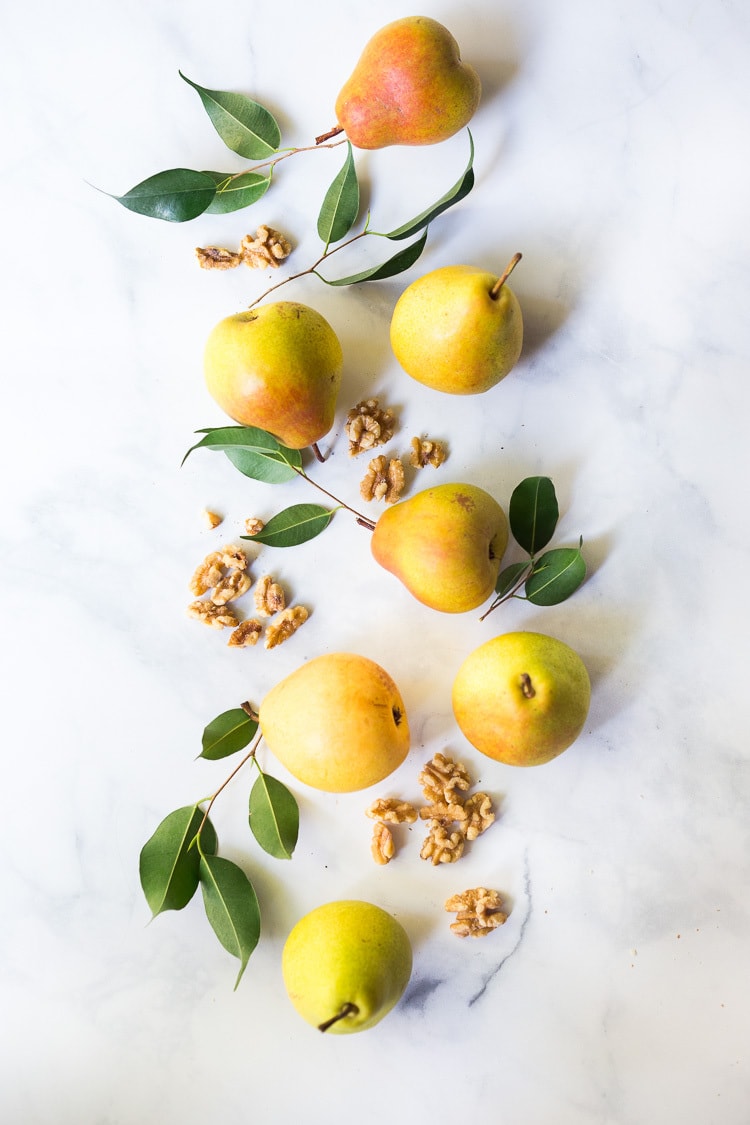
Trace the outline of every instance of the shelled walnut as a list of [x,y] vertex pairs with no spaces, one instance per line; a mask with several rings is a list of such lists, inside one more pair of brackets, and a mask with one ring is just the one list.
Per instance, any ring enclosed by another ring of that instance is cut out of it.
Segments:
[[297,631],[308,618],[309,614],[307,609],[303,606],[295,606],[287,609],[280,613],[277,619],[266,628],[264,645],[266,649],[272,649],[283,643]]
[[231,647],[252,647],[256,645],[263,631],[263,626],[257,619],[249,619],[238,624],[229,637],[228,644]]
[[382,821],[378,821],[373,828],[373,833],[371,843],[371,853],[373,858],[378,865],[384,866],[392,859],[395,854],[395,846],[392,833],[387,824]]
[[399,824],[404,823],[414,823],[417,818],[417,812],[413,805],[397,798],[378,798],[366,809],[366,815],[372,819]]
[[375,500],[384,500],[387,504],[392,504],[398,501],[404,486],[404,472],[402,462],[398,459],[387,460],[383,454],[369,461],[367,473],[360,484],[360,493],[363,499],[368,501]]
[[264,521],[262,519],[255,517],[250,517],[245,520],[245,531],[247,535],[257,535],[262,531],[265,525]]
[[450,929],[459,936],[482,937],[506,922],[508,916],[503,907],[503,902],[499,892],[482,887],[477,887],[451,896],[445,903],[445,910],[457,914],[456,920],[450,925]]
[[252,268],[264,268],[268,266],[278,269],[280,262],[290,254],[292,248],[290,243],[283,234],[271,227],[262,225],[257,228],[255,236],[246,235],[240,245],[241,260]]
[[254,602],[257,612],[264,617],[271,617],[286,608],[286,599],[283,588],[269,575],[264,575],[257,583],[254,592]]
[[244,595],[249,589],[252,583],[246,571],[232,570],[227,574],[223,575],[210,593],[210,601],[217,605],[223,605]]
[[239,623],[235,615],[224,606],[215,604],[210,601],[198,600],[188,605],[188,615],[214,628],[236,627]]
[[440,442],[429,439],[421,439],[415,436],[411,441],[410,464],[414,467],[420,469],[429,465],[438,468],[446,459],[445,447]]
[[433,865],[456,862],[463,855],[465,840],[463,833],[457,830],[451,831],[441,823],[433,820],[429,822],[429,829],[428,834],[423,843],[420,853],[421,858],[430,860]]
[[471,784],[468,772],[463,764],[446,755],[438,752],[433,757],[423,768],[418,777],[419,782],[428,801],[433,803],[444,802],[451,804],[456,802],[457,798],[456,790],[466,791]]
[[355,456],[364,451],[370,450],[379,445],[384,444],[393,437],[395,426],[395,414],[390,408],[381,409],[378,398],[371,398],[358,403],[348,412],[345,428],[349,443],[348,451],[350,456]]
[[242,262],[242,255],[223,247],[215,246],[197,247],[195,251],[196,257],[201,268],[207,269],[225,270],[235,268]]
[[480,791],[472,794],[466,798],[463,807],[467,820],[463,827],[464,834],[467,840],[472,841],[484,832],[495,821],[495,814],[493,810],[491,797],[485,792]]

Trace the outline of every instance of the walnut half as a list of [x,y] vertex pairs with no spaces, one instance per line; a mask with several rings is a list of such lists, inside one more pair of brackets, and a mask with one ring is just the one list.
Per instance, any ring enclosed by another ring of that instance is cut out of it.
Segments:
[[504,924],[508,916],[503,907],[503,902],[499,892],[482,887],[476,887],[452,896],[445,902],[445,909],[450,912],[455,912],[457,916],[449,928],[459,936],[481,937]]
[[281,644],[294,634],[308,618],[308,610],[303,606],[294,606],[283,611],[273,623],[267,626],[264,645],[266,649],[272,649]]
[[383,454],[369,461],[368,471],[360,485],[360,494],[364,500],[385,500],[389,505],[398,501],[404,486],[404,472],[402,462],[398,459],[387,460]]

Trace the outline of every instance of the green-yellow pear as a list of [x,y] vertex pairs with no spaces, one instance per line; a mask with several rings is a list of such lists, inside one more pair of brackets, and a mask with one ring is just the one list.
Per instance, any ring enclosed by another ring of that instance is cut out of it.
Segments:
[[493,592],[508,539],[508,522],[504,511],[491,495],[477,486],[459,483],[446,483],[425,490],[385,510],[376,523],[371,542],[372,554],[382,567],[396,575],[419,601],[437,610],[452,613],[461,613],[478,607]]
[[482,84],[475,70],[461,61],[458,45],[449,31],[436,20],[422,16],[401,18],[383,27],[368,42],[353,72],[342,88],[336,101],[337,122],[353,145],[361,149],[377,149],[392,145],[426,145],[441,142],[456,133],[468,123],[479,105]]
[[271,689],[262,700],[259,709],[259,723],[265,742],[276,757],[298,780],[316,789],[332,792],[351,792],[369,787],[384,779],[404,761],[410,747],[410,733],[405,707],[398,688],[388,673],[377,663],[361,655],[345,652],[322,654],[302,665]]
[[321,314],[308,306],[294,302],[282,301],[237,313],[220,321],[209,334],[204,353],[205,379],[209,392],[226,413],[238,423],[268,431],[287,447],[299,449],[315,443],[328,433],[333,423],[343,364],[341,345],[333,329]]
[[304,915],[290,932],[282,951],[282,974],[289,997],[300,1015],[319,1030],[337,1034],[355,1033],[375,1026],[399,1001],[409,981],[412,968],[412,949],[406,930],[393,916],[374,904],[358,900],[343,900],[325,904]]
[[404,371],[417,381],[436,390],[464,395],[481,393],[494,386],[510,372],[520,357],[523,340],[523,320],[519,302],[507,283],[507,278],[522,255],[517,254],[500,277],[472,266],[460,265],[439,268],[419,278],[406,288],[395,305],[390,326],[390,339],[393,352]]
[[560,754],[574,742],[581,732],[588,714],[591,688],[588,672],[580,656],[564,642],[543,634],[522,631],[508,633],[489,640],[472,652],[460,667],[453,684],[452,700],[455,717],[462,732],[477,750],[497,761],[516,766],[531,766],[546,763]]

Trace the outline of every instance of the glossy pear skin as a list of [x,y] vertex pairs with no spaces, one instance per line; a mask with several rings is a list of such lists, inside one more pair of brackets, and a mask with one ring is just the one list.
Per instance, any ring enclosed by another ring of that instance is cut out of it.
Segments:
[[372,554],[381,566],[395,575],[421,603],[443,612],[458,613],[474,609],[483,603],[494,590],[502,557],[508,543],[508,523],[504,511],[492,496],[476,485],[449,483],[427,489],[386,509],[377,521],[371,542]]
[[459,395],[479,394],[493,387],[511,371],[520,357],[523,341],[523,318],[518,300],[507,283],[502,285],[496,299],[490,295],[499,276],[471,266],[459,265],[439,268],[417,279],[402,294],[395,305],[390,328],[391,347],[403,370],[417,381],[436,390]]
[[367,44],[352,74],[340,91],[336,103],[337,120],[353,145],[361,149],[377,149],[392,145],[424,145],[438,143],[455,134],[467,124],[477,109],[481,93],[481,82],[475,70],[460,60],[458,43],[443,25],[428,17],[416,16],[399,19],[383,27]]
[[205,347],[204,362],[206,385],[213,398],[234,421],[268,431],[287,447],[299,449],[312,444],[326,435],[333,423],[343,367],[342,349],[334,330],[321,314],[306,305],[284,301],[237,313],[219,322],[210,333]]
[[377,905],[357,900],[343,900],[322,905],[300,919],[289,934],[282,951],[282,974],[288,994],[295,1008],[307,1022],[321,1029],[348,1006],[357,1009],[330,1024],[326,1034],[349,1034],[372,1028],[393,1008],[405,991],[412,972],[412,951],[409,938],[401,923]]
[[294,777],[313,788],[331,792],[351,792],[369,787],[384,779],[404,761],[410,747],[410,732],[404,704],[398,688],[388,673],[374,661],[354,653],[327,653],[319,656],[302,665],[269,691],[259,707],[259,725],[267,746]]
[[475,748],[490,758],[510,765],[527,766],[543,764],[558,756],[575,741],[583,729],[589,710],[591,689],[588,672],[579,655],[565,643],[553,637],[533,632],[512,632],[494,638],[481,645],[464,661],[455,678],[452,693],[454,715],[462,732]]

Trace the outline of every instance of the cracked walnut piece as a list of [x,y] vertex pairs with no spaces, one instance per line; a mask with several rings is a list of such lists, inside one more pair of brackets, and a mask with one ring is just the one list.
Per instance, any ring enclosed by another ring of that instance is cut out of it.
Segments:
[[428,439],[421,439],[415,436],[411,441],[410,465],[420,469],[428,465],[438,468],[446,459],[446,453],[442,443]]
[[470,778],[468,772],[463,764],[455,761],[450,757],[438,752],[433,757],[424,767],[418,776],[418,780],[428,801],[433,803],[444,802],[448,804],[456,803],[457,797],[455,790],[467,790],[470,785]]
[[250,517],[245,520],[245,530],[248,535],[253,536],[259,534],[266,525],[262,519],[255,517]]
[[358,402],[348,413],[345,428],[349,443],[348,451],[350,456],[355,456],[364,451],[370,450],[379,445],[384,444],[393,437],[395,425],[395,415],[389,407],[381,411],[377,397]]
[[242,622],[234,629],[229,638],[228,645],[232,647],[250,647],[256,645],[263,631],[263,627],[261,623],[255,619],[249,619]]
[[290,254],[292,248],[290,242],[279,231],[265,225],[260,225],[257,229],[255,237],[246,234],[240,245],[240,252],[241,258],[250,268],[265,268],[267,265],[277,269],[281,261]]
[[423,843],[420,855],[422,859],[430,859],[433,865],[456,862],[463,855],[465,840],[463,833],[459,831],[450,832],[448,828],[434,820],[429,822],[429,832]]
[[242,262],[242,255],[219,246],[210,246],[206,247],[197,247],[195,251],[197,259],[201,268],[224,270],[235,268]]
[[264,617],[270,617],[286,608],[286,599],[283,589],[279,583],[275,582],[270,575],[265,575],[258,582],[254,591],[254,602],[257,612]]
[[417,818],[417,812],[413,805],[397,798],[378,798],[366,809],[366,815],[372,819],[399,824],[404,823],[414,823]]
[[387,461],[385,456],[381,455],[371,460],[369,464],[367,474],[360,484],[360,494],[366,501],[383,499],[387,504],[392,504],[398,501],[404,486],[404,472],[402,462],[397,459],[391,459]]
[[503,902],[499,892],[482,887],[477,887],[452,896],[445,902],[445,910],[458,914],[450,929],[461,937],[469,936],[478,937],[484,936],[505,923],[508,916],[503,907]]
[[249,589],[252,583],[246,571],[232,570],[222,577],[210,593],[210,601],[217,605],[223,605],[244,595]]
[[477,792],[470,795],[466,800],[463,807],[467,820],[463,825],[463,831],[467,840],[472,841],[484,832],[495,820],[495,814],[492,808],[491,796],[484,792]]
[[303,606],[294,606],[283,611],[274,623],[269,625],[266,629],[265,640],[264,644],[266,649],[271,649],[281,644],[295,633],[308,618],[309,614],[307,609]]
[[234,614],[223,606],[215,604],[210,601],[196,600],[188,606],[188,615],[201,621],[210,626],[216,628],[235,627],[239,624]]
[[386,865],[393,857],[395,853],[395,847],[393,837],[391,831],[383,821],[378,821],[374,826],[371,844],[371,853],[373,858],[378,865]]
[[190,590],[194,595],[199,596],[205,593],[220,582],[223,576],[225,568],[240,571],[246,571],[248,564],[247,558],[242,549],[228,545],[207,555],[194,572],[189,585]]

